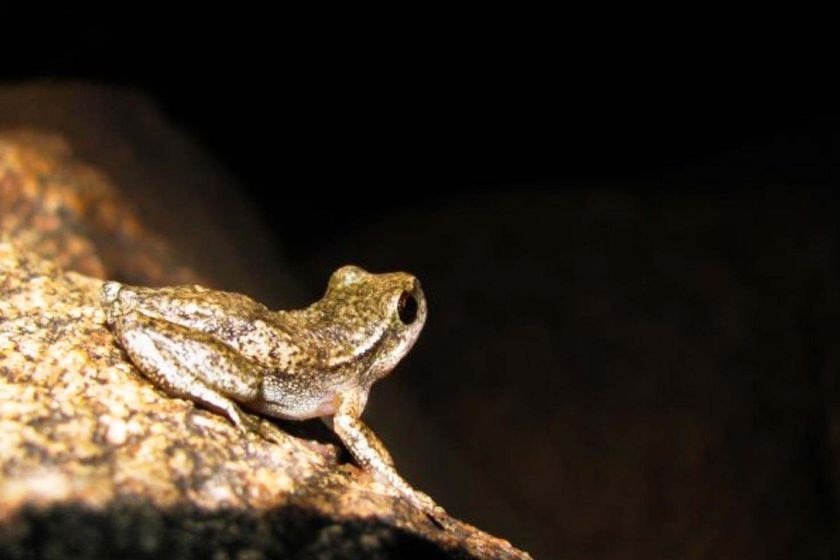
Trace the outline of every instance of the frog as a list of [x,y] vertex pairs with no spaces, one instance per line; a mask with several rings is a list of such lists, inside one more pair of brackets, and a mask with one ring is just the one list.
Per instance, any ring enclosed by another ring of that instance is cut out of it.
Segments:
[[168,395],[187,399],[225,416],[244,433],[254,433],[270,440],[276,438],[274,430],[267,428],[262,417],[301,421],[320,417],[338,437],[358,465],[425,514],[440,528],[449,525],[449,516],[431,497],[413,488],[399,473],[385,445],[361,419],[372,384],[389,375],[414,345],[427,319],[427,303],[418,278],[406,272],[371,273],[356,265],[346,265],[332,273],[322,299],[302,309],[273,310],[245,295],[193,285],[142,287],[111,281],[103,283],[101,297],[107,324],[118,343],[139,371]]

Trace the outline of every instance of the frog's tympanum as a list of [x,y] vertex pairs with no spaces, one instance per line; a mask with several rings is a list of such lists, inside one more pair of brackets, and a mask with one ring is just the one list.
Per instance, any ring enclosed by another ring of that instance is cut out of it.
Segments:
[[238,406],[273,417],[297,420],[323,417],[359,463],[441,524],[447,515],[428,496],[413,489],[397,472],[388,451],[360,419],[372,384],[388,375],[417,339],[426,318],[426,303],[417,278],[405,273],[372,274],[354,266],[344,266],[333,274],[323,299],[302,310],[273,311],[243,295],[190,286],[143,288],[108,282],[103,285],[103,304],[117,340],[140,371],[170,395],[187,398],[223,413],[242,430],[264,433],[259,420],[243,412]]

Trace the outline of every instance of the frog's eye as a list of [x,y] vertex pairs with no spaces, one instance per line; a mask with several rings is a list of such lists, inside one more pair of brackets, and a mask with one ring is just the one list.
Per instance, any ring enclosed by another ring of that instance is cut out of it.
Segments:
[[403,290],[398,302],[398,315],[402,323],[406,325],[412,324],[415,320],[417,316],[418,305],[415,297],[409,292]]

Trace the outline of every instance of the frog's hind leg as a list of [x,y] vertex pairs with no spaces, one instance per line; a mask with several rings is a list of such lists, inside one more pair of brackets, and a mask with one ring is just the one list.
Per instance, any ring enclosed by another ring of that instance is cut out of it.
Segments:
[[120,343],[134,363],[143,374],[168,394],[189,399],[225,414],[240,430],[260,432],[259,421],[242,412],[232,398],[245,403],[258,398],[261,375],[259,366],[239,354],[233,349],[207,334],[193,331],[167,321],[137,314],[129,314],[118,321],[115,329]]

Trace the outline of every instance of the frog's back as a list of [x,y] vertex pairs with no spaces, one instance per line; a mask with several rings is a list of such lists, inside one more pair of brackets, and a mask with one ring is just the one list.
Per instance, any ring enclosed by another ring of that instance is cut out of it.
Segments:
[[134,311],[179,325],[191,330],[207,333],[244,356],[274,370],[292,369],[293,357],[301,353],[293,335],[284,326],[277,316],[263,305],[242,294],[212,290],[194,285],[184,285],[156,289],[128,286],[122,286],[120,291],[121,297],[129,297]]
[[184,293],[183,309],[179,311],[178,322],[194,329],[210,334],[222,342],[232,347],[244,356],[277,373],[281,372],[294,373],[295,365],[305,353],[300,347],[301,337],[290,329],[283,319],[284,312],[274,313],[261,304],[244,295],[230,292],[202,290],[194,294]]

